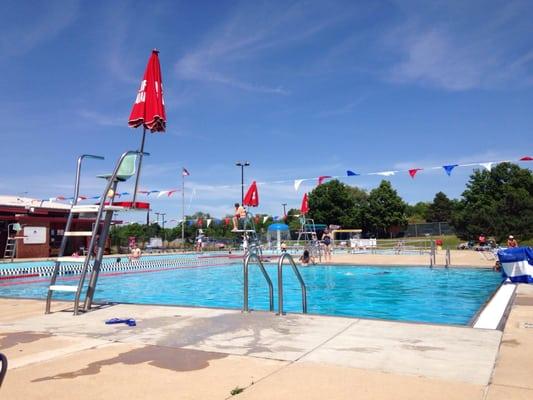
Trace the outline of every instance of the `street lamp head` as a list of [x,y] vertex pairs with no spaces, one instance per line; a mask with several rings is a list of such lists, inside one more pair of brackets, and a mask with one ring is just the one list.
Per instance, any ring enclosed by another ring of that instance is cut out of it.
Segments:
[[242,167],[248,166],[251,164],[247,161],[239,161],[234,165]]

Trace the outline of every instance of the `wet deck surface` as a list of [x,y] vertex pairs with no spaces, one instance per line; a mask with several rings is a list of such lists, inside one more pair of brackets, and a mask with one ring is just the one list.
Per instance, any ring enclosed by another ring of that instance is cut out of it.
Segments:
[[[354,399],[492,399],[533,398],[533,287],[521,285],[504,333],[469,328],[318,316],[288,315],[281,317],[265,312],[243,313],[231,310],[131,305],[114,305],[75,318],[70,312],[58,311],[50,315],[41,315],[45,305],[41,301],[0,299],[0,350],[9,356],[10,367],[0,395],[8,399],[96,399],[147,399],[223,399],[232,397],[230,393],[236,387],[246,389],[235,398],[250,399]],[[111,317],[136,318],[137,326],[103,324]],[[70,304],[58,304],[56,310],[66,309]]]

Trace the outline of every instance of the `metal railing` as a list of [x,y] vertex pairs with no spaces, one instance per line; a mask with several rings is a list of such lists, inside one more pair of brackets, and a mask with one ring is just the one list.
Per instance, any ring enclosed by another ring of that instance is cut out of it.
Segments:
[[292,256],[288,253],[284,253],[279,259],[278,264],[278,315],[284,315],[283,308],[283,264],[285,259],[288,259],[295,274],[300,284],[302,293],[302,311],[305,315],[307,312],[307,300],[306,287],[302,277],[296,265]]
[[249,298],[249,264],[252,259],[256,260],[261,271],[268,285],[269,291],[269,310],[274,312],[274,307],[273,286],[272,282],[268,274],[265,269],[263,264],[258,254],[254,252],[249,252],[246,256],[244,260],[243,267],[243,312],[249,312],[249,306],[248,302]]
[[446,251],[445,264],[445,268],[448,268],[451,264],[451,253],[449,248],[447,248]]
[[[84,159],[89,159],[104,160],[104,157],[90,154],[83,154],[77,159],[77,163],[74,190],[74,196],[72,201],[71,208],[77,205],[79,198],[82,164]],[[50,283],[50,286],[55,285],[59,270],[60,262],[56,260]],[[59,251],[59,257],[63,256],[67,247],[68,235],[63,235]],[[45,310],[45,314],[49,314],[52,300],[53,291],[49,289],[47,294]],[[73,221],[73,214],[70,210],[65,227],[65,232],[69,232]],[[96,232],[98,228],[98,224],[96,224],[96,229],[93,224],[93,231]]]

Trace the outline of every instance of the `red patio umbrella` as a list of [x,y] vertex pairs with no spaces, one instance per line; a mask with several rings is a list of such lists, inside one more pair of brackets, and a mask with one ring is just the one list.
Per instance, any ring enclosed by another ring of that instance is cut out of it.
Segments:
[[301,208],[300,210],[303,215],[307,214],[309,210],[308,199],[307,193],[305,193],[302,200]]
[[159,51],[154,49],[149,60],[129,118],[128,125],[134,129],[142,125],[144,129],[149,129],[153,132],[165,132],[166,118],[163,96],[162,79],[159,59],[158,57]]
[[259,204],[259,197],[256,183],[257,182],[253,181],[246,194],[243,201],[243,205],[253,207],[257,207]]
[[140,149],[140,155],[138,171],[135,184],[135,189],[133,197],[133,202],[135,202],[142,160],[142,154],[144,148],[146,129],[150,129],[151,132],[164,132],[166,125],[166,117],[163,96],[162,78],[160,65],[158,55],[160,51],[154,49],[149,60],[129,118],[128,125],[133,128],[143,125],[143,134]]

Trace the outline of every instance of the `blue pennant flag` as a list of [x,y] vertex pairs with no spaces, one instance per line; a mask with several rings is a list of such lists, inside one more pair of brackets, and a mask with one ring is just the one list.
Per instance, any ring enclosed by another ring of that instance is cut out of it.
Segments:
[[442,167],[446,172],[448,176],[450,176],[453,169],[459,165],[457,164],[452,164],[450,165],[446,165]]
[[346,172],[348,177],[349,176],[358,176],[361,174],[357,173],[356,173],[350,170],[347,170]]

